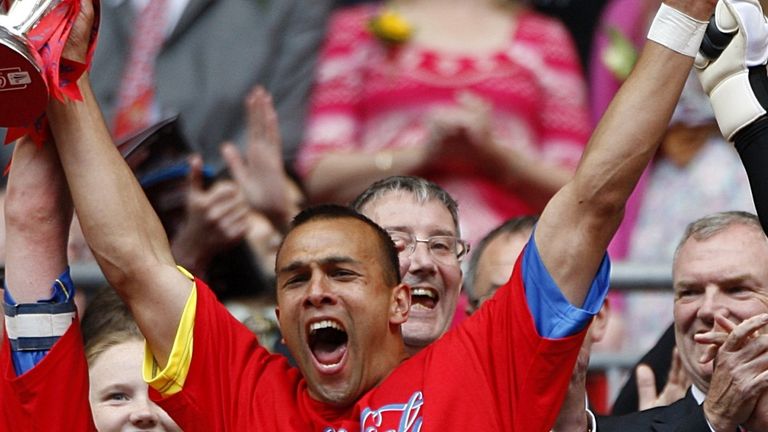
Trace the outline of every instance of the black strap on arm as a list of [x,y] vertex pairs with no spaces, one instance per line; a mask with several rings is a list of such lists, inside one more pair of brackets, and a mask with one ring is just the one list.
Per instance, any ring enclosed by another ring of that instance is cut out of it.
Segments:
[[740,156],[748,177],[756,210],[764,231],[768,234],[768,117],[764,116],[755,121],[737,133],[734,137],[735,146]]

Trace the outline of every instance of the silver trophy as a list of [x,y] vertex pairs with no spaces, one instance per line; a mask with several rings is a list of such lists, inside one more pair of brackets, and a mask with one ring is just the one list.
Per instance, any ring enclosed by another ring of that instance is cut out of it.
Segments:
[[0,16],[0,127],[17,127],[30,125],[39,115],[45,111],[49,95],[49,91],[43,76],[43,66],[37,63],[33,54],[34,48],[27,37],[27,33],[37,25],[39,21],[55,8],[62,0],[16,0],[4,14]]

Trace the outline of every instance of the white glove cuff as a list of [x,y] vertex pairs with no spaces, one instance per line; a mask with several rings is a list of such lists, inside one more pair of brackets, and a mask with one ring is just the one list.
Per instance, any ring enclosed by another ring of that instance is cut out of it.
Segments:
[[654,19],[649,31],[647,38],[679,53],[694,58],[699,50],[708,22],[695,19],[677,10],[662,3]]
[[750,84],[748,71],[744,70],[726,78],[710,91],[710,100],[720,129],[723,135],[728,141],[732,141],[736,133],[744,127],[766,114],[766,110],[762,106],[755,96]]

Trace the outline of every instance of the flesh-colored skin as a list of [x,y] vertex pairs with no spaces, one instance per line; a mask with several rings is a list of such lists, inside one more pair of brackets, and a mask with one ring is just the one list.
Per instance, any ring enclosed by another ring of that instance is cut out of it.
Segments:
[[[387,375],[406,357],[399,326],[406,320],[410,306],[408,288],[403,285],[388,286],[381,263],[386,262],[380,245],[373,234],[373,228],[354,218],[311,221],[289,232],[277,257],[277,313],[282,333],[291,352],[307,380],[311,396],[318,400],[341,406],[350,405]],[[343,355],[332,365],[323,364],[310,347],[310,325],[330,320],[346,332],[347,340]],[[389,317],[383,326],[382,317]]]
[[182,431],[162,409],[149,399],[147,386],[142,377],[141,369],[144,353],[144,341],[135,339],[112,346],[98,356],[89,368],[90,386],[90,402],[95,425],[100,432],[140,431],[175,432]]
[[[436,296],[437,304],[425,306],[416,301],[412,302],[409,319],[403,326],[403,337],[409,354],[414,354],[440,337],[449,329],[455,310],[462,283],[462,273],[458,259],[445,263],[438,262],[431,256],[426,244],[419,242],[410,258],[400,260],[400,268],[404,283],[410,287],[413,294],[426,289]],[[407,232],[422,240],[435,235],[457,235],[455,224],[448,209],[439,201],[434,199],[420,204],[410,192],[400,191],[393,191],[369,202],[361,209],[363,213],[385,229]]]

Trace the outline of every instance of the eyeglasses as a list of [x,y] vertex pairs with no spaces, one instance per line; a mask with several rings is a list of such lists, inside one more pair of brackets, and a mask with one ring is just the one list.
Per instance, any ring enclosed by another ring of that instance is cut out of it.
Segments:
[[388,230],[389,235],[394,243],[399,256],[405,258],[410,257],[415,250],[418,243],[425,243],[430,254],[436,261],[445,264],[450,264],[454,262],[461,261],[469,251],[469,245],[466,241],[453,236],[446,235],[432,236],[425,239],[420,239],[410,233],[398,231],[392,231]]

